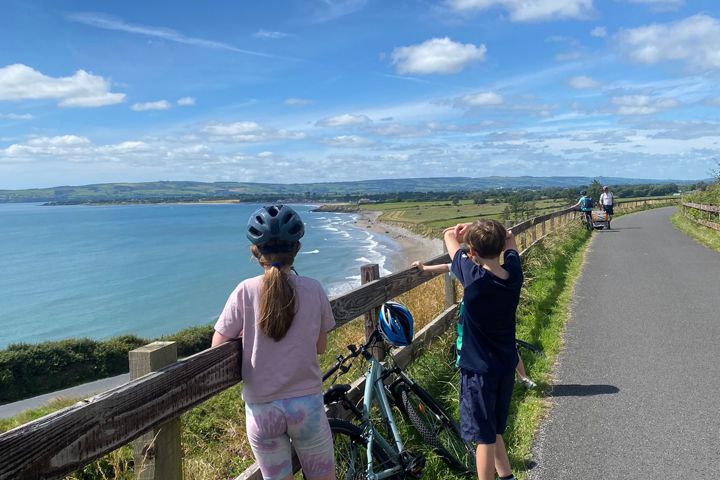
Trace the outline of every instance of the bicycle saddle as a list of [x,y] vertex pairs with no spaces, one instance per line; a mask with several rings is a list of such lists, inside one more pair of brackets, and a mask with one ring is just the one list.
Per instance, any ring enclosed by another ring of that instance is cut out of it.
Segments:
[[345,397],[347,393],[351,388],[351,386],[347,384],[336,384],[331,386],[328,390],[324,392],[323,397],[323,401],[325,405],[328,405],[339,402]]

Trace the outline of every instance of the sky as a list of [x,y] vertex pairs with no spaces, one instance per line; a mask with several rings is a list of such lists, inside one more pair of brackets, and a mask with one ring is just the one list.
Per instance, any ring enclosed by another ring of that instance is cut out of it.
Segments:
[[716,0],[415,0],[178,1],[126,2],[5,0],[0,7],[0,188],[11,189],[96,183],[174,180],[294,183],[419,177],[548,176],[604,176],[689,180],[706,178],[720,155],[720,3]]

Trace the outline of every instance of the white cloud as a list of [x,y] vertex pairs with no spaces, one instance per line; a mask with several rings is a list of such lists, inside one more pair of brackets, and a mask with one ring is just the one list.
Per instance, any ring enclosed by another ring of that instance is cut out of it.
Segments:
[[314,103],[312,100],[299,98],[286,98],[283,103],[286,105],[291,106],[305,106]]
[[186,96],[181,98],[176,101],[177,105],[182,106],[192,106],[196,104],[196,99],[193,97]]
[[680,104],[677,100],[665,98],[656,98],[646,95],[626,95],[612,98],[612,104],[617,106],[616,113],[620,115],[647,115],[679,106]]
[[110,92],[110,81],[80,69],[69,77],[49,77],[34,69],[23,64],[14,64],[0,68],[0,100],[18,101],[23,100],[38,100],[47,99],[60,100],[59,107],[96,107],[115,104],[123,102],[126,94]]
[[171,108],[171,104],[165,100],[161,100],[157,101],[140,103],[136,103],[131,106],[131,110],[136,111],[164,110]]
[[253,37],[263,39],[280,39],[290,36],[286,33],[275,31],[269,31],[261,29],[253,34]]
[[566,62],[576,60],[582,57],[582,53],[577,51],[573,52],[569,52],[559,53],[555,55],[555,60],[559,62]]
[[343,136],[338,136],[328,139],[323,142],[328,145],[339,147],[364,147],[369,146],[374,144],[375,142],[367,138],[354,135],[341,135]]
[[363,8],[367,4],[367,0],[321,0],[322,5],[316,12],[311,21],[315,23],[321,23],[330,21],[353,13]]
[[454,100],[454,105],[460,107],[475,107],[494,106],[502,104],[504,100],[502,96],[493,92],[480,92],[459,97]]
[[26,114],[4,113],[0,113],[0,119],[19,120],[31,120],[34,118],[32,114]]
[[720,107],[720,97],[710,97],[712,98],[708,98],[704,101],[705,105],[710,106]]
[[596,88],[600,85],[598,82],[590,77],[586,76],[576,76],[569,79],[568,83],[572,88],[577,89],[589,89]]
[[325,127],[341,127],[350,126],[365,125],[371,122],[370,118],[365,115],[344,114],[335,116],[322,119],[316,122],[316,126]]
[[450,74],[459,72],[472,62],[483,61],[487,50],[484,44],[477,46],[473,44],[464,44],[452,41],[449,37],[443,38],[434,38],[417,45],[395,48],[391,55],[392,62],[397,68],[398,73],[405,74]]
[[617,36],[621,50],[634,61],[646,64],[654,64],[664,61],[681,61],[694,68],[705,69],[720,69],[720,23],[716,18],[701,14],[692,16],[676,22],[665,24],[654,24],[633,29],[622,30]]
[[209,135],[212,140],[231,143],[251,143],[286,140],[299,140],[305,138],[304,132],[291,131],[283,129],[276,129],[268,127],[264,127],[255,122],[249,121],[226,123],[217,123],[211,124],[203,128],[202,132]]
[[596,26],[590,33],[590,35],[594,37],[603,38],[607,36],[607,32],[606,27],[602,26]]
[[448,0],[448,5],[453,9],[460,12],[488,10],[493,7],[502,7],[510,14],[510,19],[514,21],[534,21],[551,20],[567,18],[576,18],[581,19],[586,18],[593,12],[593,0]]

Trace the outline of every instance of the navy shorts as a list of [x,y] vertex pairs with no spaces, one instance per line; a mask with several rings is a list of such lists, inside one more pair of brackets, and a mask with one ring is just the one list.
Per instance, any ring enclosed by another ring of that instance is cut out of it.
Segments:
[[603,205],[603,210],[609,215],[613,215],[613,205]]
[[462,369],[460,377],[460,419],[462,436],[464,440],[485,444],[495,444],[497,435],[503,434],[506,428],[510,405],[514,384],[514,369],[502,376],[481,374]]

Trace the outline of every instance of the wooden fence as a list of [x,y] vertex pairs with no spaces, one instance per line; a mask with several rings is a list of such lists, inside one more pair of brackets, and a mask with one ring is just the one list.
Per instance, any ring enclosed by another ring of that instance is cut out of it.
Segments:
[[[149,432],[154,432],[198,404],[241,381],[241,343],[233,341],[180,360],[115,388],[0,435],[0,480],[56,478],[77,469]],[[424,283],[436,275],[411,268],[381,278],[371,279],[352,291],[330,300],[336,322],[336,328],[370,312],[366,319],[372,322],[372,313],[383,303]],[[512,227],[522,254],[542,238],[561,228],[578,215],[573,209],[564,209],[524,221]],[[446,309],[418,334],[412,345],[395,353],[402,366],[406,365],[451,324],[457,308],[451,283],[446,286]],[[156,445],[146,446],[140,450],[143,460],[151,457],[155,466],[151,471],[156,479],[169,480],[179,477],[163,472],[158,455],[167,450]],[[248,480],[261,480],[259,469],[254,465],[237,478]],[[425,262],[430,265],[450,262],[446,253]],[[651,204],[640,201],[626,203],[623,208],[648,208]],[[176,465],[171,471],[181,471]],[[154,434],[149,439],[158,441]]]
[[[720,206],[716,205],[709,205],[687,202],[682,204],[684,216],[694,222],[714,230],[720,231]],[[707,218],[697,218],[689,213],[694,210],[696,212],[702,212],[701,215]],[[710,218],[717,218],[717,222],[710,220]]]

